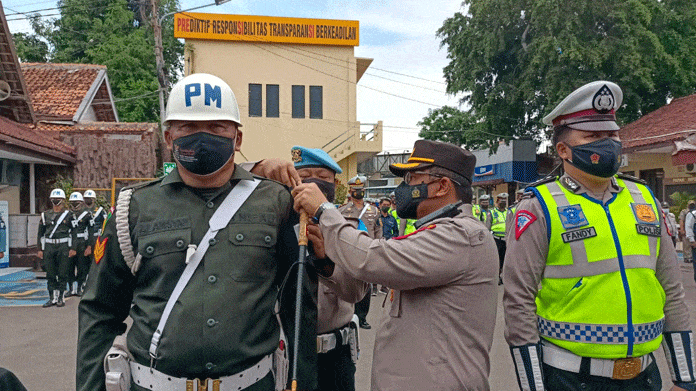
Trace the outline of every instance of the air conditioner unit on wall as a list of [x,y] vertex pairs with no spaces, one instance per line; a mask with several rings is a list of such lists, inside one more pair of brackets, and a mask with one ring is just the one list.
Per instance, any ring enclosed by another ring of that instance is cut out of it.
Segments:
[[696,164],[692,163],[690,163],[685,165],[685,172],[691,174],[696,174]]

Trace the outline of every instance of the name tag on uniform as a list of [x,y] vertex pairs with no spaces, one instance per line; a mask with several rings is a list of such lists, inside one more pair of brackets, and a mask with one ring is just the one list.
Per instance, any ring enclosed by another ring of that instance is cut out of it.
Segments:
[[637,232],[640,234],[657,237],[661,237],[661,227],[656,225],[648,224],[636,224]]
[[563,242],[566,243],[585,239],[597,236],[596,231],[594,227],[588,227],[586,228],[578,229],[570,231],[565,232],[561,234]]

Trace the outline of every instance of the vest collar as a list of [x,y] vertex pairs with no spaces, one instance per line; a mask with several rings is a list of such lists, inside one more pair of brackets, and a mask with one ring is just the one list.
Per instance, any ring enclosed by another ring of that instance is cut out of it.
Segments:
[[[565,173],[558,179],[563,187],[575,194],[582,194],[584,193],[591,194],[586,187],[566,173]],[[612,177],[610,184],[605,192],[603,196],[604,199],[609,199],[613,197],[613,194],[618,193],[623,190],[623,187],[618,184],[616,177]]]

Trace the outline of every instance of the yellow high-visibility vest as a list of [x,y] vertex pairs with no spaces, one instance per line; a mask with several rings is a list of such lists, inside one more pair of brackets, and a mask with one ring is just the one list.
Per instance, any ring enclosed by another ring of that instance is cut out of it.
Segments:
[[536,299],[538,327],[541,337],[580,356],[613,359],[647,354],[657,349],[661,343],[664,318],[665,292],[655,274],[657,258],[660,248],[661,221],[659,208],[650,190],[642,184],[616,178],[623,189],[605,204],[584,195],[576,195],[562,186],[558,180],[540,185],[532,189],[539,200],[546,215],[549,247],[543,278]]

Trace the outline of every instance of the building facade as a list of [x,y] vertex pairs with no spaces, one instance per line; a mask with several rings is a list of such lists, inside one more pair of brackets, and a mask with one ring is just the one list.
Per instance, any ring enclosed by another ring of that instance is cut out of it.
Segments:
[[338,177],[344,182],[357,174],[357,164],[371,157],[382,150],[382,124],[378,121],[374,124],[362,124],[356,120],[356,86],[373,59],[355,57],[353,48],[359,44],[359,26],[358,21],[327,20],[212,14],[184,13],[175,16],[175,37],[185,39],[185,73],[210,73],[223,79],[231,86],[239,104],[244,141],[237,161],[252,161],[274,157],[289,159],[293,145],[324,149],[343,168],[343,174]]

